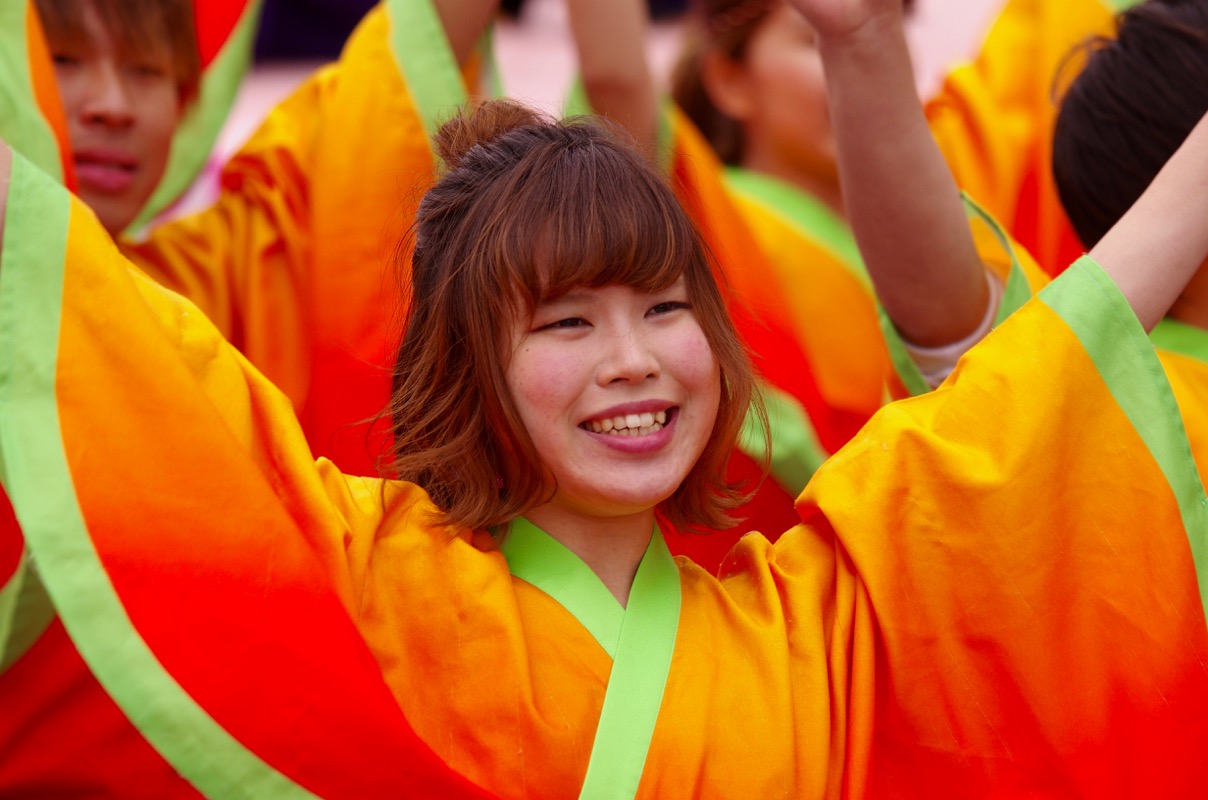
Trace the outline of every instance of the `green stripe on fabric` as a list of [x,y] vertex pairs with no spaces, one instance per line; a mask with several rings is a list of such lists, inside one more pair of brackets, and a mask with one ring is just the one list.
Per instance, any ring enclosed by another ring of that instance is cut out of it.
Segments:
[[395,59],[430,137],[439,127],[440,122],[468,100],[462,76],[435,7],[430,0],[387,0],[386,5],[390,23],[391,46]]
[[524,518],[517,518],[510,523],[500,545],[512,575],[529,583],[545,592],[574,616],[592,635],[611,658],[615,658],[625,610],[596,574],[569,549]]
[[629,800],[636,795],[659,713],[674,650],[682,599],[679,572],[657,527],[635,576],[592,750],[580,797],[586,800]]
[[9,667],[24,655],[49,627],[56,615],[53,605],[28,555],[28,551],[23,551],[18,568],[0,590],[0,674],[4,673]]
[[[962,198],[967,216],[971,224],[984,224],[989,228],[1008,257],[1011,264],[994,324],[996,326],[1021,307],[1032,297],[1033,291],[1021,266],[1011,240],[997,220],[962,191]],[[930,392],[931,388],[907,350],[899,332],[882,307],[878,304],[881,327],[895,372],[911,396],[916,396]]]
[[176,770],[205,796],[226,798],[313,798],[311,794],[270,767],[225,731],[168,675],[132,625],[95,551],[77,499],[60,432],[55,392],[67,225],[72,212],[67,193],[18,156],[14,161],[0,269],[0,347],[13,358],[0,359],[0,432],[5,462],[6,489],[45,585],[72,640],[98,680],[138,730]]
[[879,303],[878,310],[880,325],[894,369],[906,390],[911,397],[925,394],[932,389],[908,351],[894,324]]
[[[772,444],[769,468],[771,476],[792,495],[799,492],[828,457],[803,406],[792,396],[764,382],[760,387],[766,407]],[[762,428],[756,415],[747,413],[738,442],[738,449],[757,462],[762,462],[766,454]]]
[[1208,363],[1208,331],[1170,318],[1165,318],[1157,324],[1150,333],[1149,338],[1156,347],[1188,357],[1204,363]]
[[758,203],[774,216],[797,230],[805,237],[819,244],[844,264],[867,288],[872,286],[857,244],[849,226],[843,218],[815,197],[786,182],[765,174],[736,167],[727,167],[724,175],[727,186],[733,191]]
[[128,232],[137,232],[179,199],[200,175],[226,122],[251,60],[255,35],[263,0],[247,0],[242,14],[222,48],[203,74],[198,94],[175,133],[165,173],[147,203],[129,227]]
[[1208,613],[1208,503],[1171,387],[1150,342],[1118,288],[1092,259],[1083,256],[1038,297],[1064,320],[1075,333],[1114,397],[1160,467],[1176,497],[1194,559],[1202,603]]
[[0,94],[0,134],[8,144],[61,183],[63,178],[58,142],[51,127],[41,114],[34,92],[26,36],[27,14],[32,12],[32,4],[21,0],[9,0],[0,4],[0,86],[4,87]]
[[994,326],[1000,324],[1008,317],[1031,299],[1033,292],[1029,285],[1009,236],[995,218],[974,201],[967,194],[961,193],[968,218],[974,223],[980,222],[989,228],[1008,257],[1011,265],[1004,287],[1004,292],[995,319]]

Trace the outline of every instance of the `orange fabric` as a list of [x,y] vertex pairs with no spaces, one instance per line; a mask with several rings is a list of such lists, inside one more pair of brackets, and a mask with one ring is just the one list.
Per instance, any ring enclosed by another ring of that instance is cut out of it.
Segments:
[[784,302],[788,289],[739,213],[721,181],[722,166],[705,141],[678,110],[673,115],[674,135],[672,181],[681,201],[698,226],[720,270],[719,282],[728,289],[731,311],[762,375],[771,383],[796,398],[807,410],[824,448],[834,451],[851,433],[838,430],[816,384],[805,347],[795,329],[795,320]]
[[1077,62],[1058,72],[1070,48],[1091,35],[1109,33],[1113,16],[1102,0],[1008,0],[995,22],[975,62],[950,72],[938,94],[927,103],[927,115],[933,132],[961,188],[1005,225],[1011,235],[1033,253],[1044,270],[1055,275],[1084,251],[1065,216],[1053,181],[1051,168],[1052,136],[1057,107],[1054,95],[1077,72]]
[[[746,536],[727,560],[720,582],[682,560],[683,608],[670,676],[638,797],[985,797],[1027,792],[1104,797],[1185,796],[1204,784],[1207,637],[1189,552],[1170,490],[1076,341],[1054,314],[1036,305],[997,334],[945,390],[882,411],[852,444],[826,465],[798,505],[806,523],[770,546],[761,536]],[[423,496],[399,487],[383,520],[369,502],[380,490],[355,480],[347,490],[330,483],[333,498],[370,546],[349,551],[365,588],[360,620],[390,683],[420,734],[458,770],[507,797],[564,796],[578,785],[587,764],[581,732],[595,727],[606,657],[559,605],[512,579],[490,541],[476,534],[425,529]],[[1059,397],[1049,390],[1052,374],[1062,374]]]
[[762,247],[783,288],[779,300],[791,317],[795,334],[806,350],[822,395],[845,435],[844,442],[883,404],[883,383],[892,366],[881,331],[875,300],[867,284],[856,277],[852,267],[755,200],[734,195],[735,204]]
[[[651,797],[980,797],[1030,793],[1101,797],[1192,796],[1208,779],[1201,748],[1208,731],[1208,636],[1181,517],[1170,487],[1070,329],[1037,300],[990,336],[937,392],[883,409],[820,473],[797,504],[804,523],[772,545],[757,535],[742,539],[717,580],[681,559],[682,611],[668,683],[638,796]],[[414,486],[350,477],[310,459],[287,403],[185,302],[122,270],[98,227],[73,222],[56,385],[63,437],[90,539],[140,633],[187,690],[246,740],[274,754],[285,739],[313,726],[330,732],[320,765],[307,749],[275,755],[317,784],[399,774],[378,726],[401,708],[423,741],[456,771],[506,797],[568,796],[581,782],[610,663],[588,632],[549,597],[514,578],[486,533],[433,527],[427,498]],[[350,642],[333,616],[311,614],[320,595],[339,598],[365,643]],[[1122,350],[1136,321],[1104,313],[1101,340]],[[237,671],[261,690],[251,708],[236,681],[198,674],[190,658],[211,669]],[[342,661],[359,684],[383,681],[391,694],[329,681],[325,665]],[[314,693],[280,714],[298,676],[313,677]],[[276,627],[275,608],[313,622],[302,641],[296,626]],[[1161,382],[1138,370],[1134,391],[1162,392]],[[244,654],[233,667],[206,653]],[[427,766],[419,746],[401,750]]]
[[177,774],[138,733],[93,677],[72,643],[58,620],[0,679],[0,753],[0,788],[7,798],[73,797],[174,798],[201,798],[200,794]]
[[[60,423],[69,469],[82,477],[73,484],[92,543],[137,632],[180,686],[244,746],[297,782],[323,797],[393,794],[430,782],[456,792],[474,794],[417,740],[380,679],[378,668],[348,617],[357,602],[345,574],[340,521],[330,509],[288,402],[224,342],[192,305],[138,274],[119,281],[121,261],[104,231],[77,205],[74,209],[67,262],[97,262],[105,268],[68,274],[62,300],[74,312],[63,317],[59,347]],[[164,431],[143,424],[170,409],[176,434],[169,449],[156,446]],[[138,348],[111,348],[97,331],[139,340]],[[134,517],[148,524],[131,524],[129,496],[146,501]],[[232,503],[240,509],[238,525],[231,526]],[[409,767],[400,773],[396,757]]]
[[367,441],[368,421],[385,406],[394,329],[406,276],[395,265],[396,250],[435,171],[424,125],[394,62],[385,10],[380,7],[369,14],[351,38],[337,66],[321,71],[275,110],[224,170],[222,195],[212,210],[156,229],[148,242],[127,250],[139,266],[159,282],[192,298],[242,352],[293,401],[315,454],[331,457],[347,471],[375,475],[383,439]]

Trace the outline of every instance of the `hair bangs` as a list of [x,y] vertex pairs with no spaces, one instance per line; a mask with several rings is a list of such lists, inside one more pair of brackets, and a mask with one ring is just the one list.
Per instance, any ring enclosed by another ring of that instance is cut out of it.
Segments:
[[[192,3],[187,0],[92,0],[95,12],[122,52],[129,56],[153,54],[171,64],[174,80],[186,93],[194,90],[200,77],[201,65],[197,46]],[[48,38],[75,46],[91,44],[91,38],[85,27],[81,0],[34,0]]]
[[[493,261],[505,273],[497,277],[532,310],[543,301],[560,296],[576,288],[624,285],[650,294],[667,288],[692,269],[708,267],[704,249],[693,226],[669,188],[635,152],[590,140],[530,154],[528,166],[507,189],[511,207],[525,210],[510,216],[491,240],[496,250]],[[550,192],[551,185],[561,187],[559,192]]]

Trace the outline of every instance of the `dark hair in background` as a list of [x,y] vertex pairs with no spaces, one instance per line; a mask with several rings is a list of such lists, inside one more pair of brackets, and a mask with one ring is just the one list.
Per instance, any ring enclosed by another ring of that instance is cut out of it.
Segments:
[[1130,208],[1208,109],[1208,3],[1203,0],[1150,0],[1118,16],[1116,37],[1097,37],[1081,45],[1070,57],[1086,56],[1086,64],[1062,98],[1054,134],[1053,171],[1060,199],[1076,232],[1085,247],[1091,248]]
[[[174,70],[174,79],[182,98],[192,97],[198,89],[201,71],[192,0],[92,0],[98,15],[123,50],[133,55],[166,47]],[[83,27],[81,11],[82,0],[35,0],[35,5],[48,37],[53,40],[82,40],[87,38]]]
[[[773,9],[784,0],[695,0],[685,33],[684,44],[672,76],[672,95],[676,103],[700,131],[724,163],[734,165],[739,164],[745,146],[741,124],[720,111],[713,102],[703,80],[704,60],[708,54],[715,52],[726,58],[740,62],[744,60],[751,39]],[[904,11],[911,12],[915,0],[903,0]]]
[[490,101],[445,123],[434,142],[448,170],[421,202],[414,230],[410,297],[387,410],[393,442],[388,474],[420,484],[442,511],[441,522],[481,529],[508,522],[549,498],[542,462],[514,406],[506,382],[514,320],[527,320],[539,302],[576,288],[624,284],[646,292],[661,291],[683,276],[692,308],[721,367],[721,396],[717,421],[703,453],[675,494],[659,506],[659,513],[677,529],[730,527],[734,522],[724,513],[742,503],[741,492],[724,480],[725,466],[753,397],[753,371],[729,317],[700,237],[663,177],[639,153],[598,122],[586,119],[552,122],[514,101]]

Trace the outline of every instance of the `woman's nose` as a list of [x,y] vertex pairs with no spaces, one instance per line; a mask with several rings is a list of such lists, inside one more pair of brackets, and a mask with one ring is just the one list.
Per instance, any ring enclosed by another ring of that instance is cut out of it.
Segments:
[[601,359],[597,374],[597,382],[602,386],[617,382],[638,382],[657,376],[660,370],[659,363],[650,337],[638,331],[625,331],[609,337],[602,347]]
[[119,65],[109,60],[99,60],[88,66],[88,82],[86,94],[80,111],[87,122],[117,127],[126,126],[134,122],[133,107],[128,87],[123,79]]

